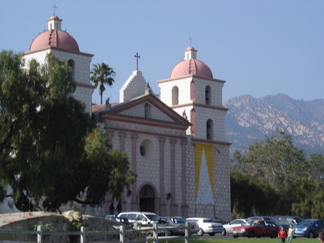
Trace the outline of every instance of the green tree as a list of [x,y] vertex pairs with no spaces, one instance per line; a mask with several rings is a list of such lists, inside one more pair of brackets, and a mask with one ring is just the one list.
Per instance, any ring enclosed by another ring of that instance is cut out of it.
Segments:
[[279,196],[271,186],[263,182],[259,182],[253,179],[254,178],[247,174],[232,170],[231,173],[231,198],[232,218],[243,218],[255,215],[270,215],[273,210],[276,206],[277,201],[279,200]]
[[301,175],[305,172],[300,171],[300,166],[304,164],[306,159],[304,152],[293,147],[292,136],[286,132],[282,131],[277,131],[277,133],[271,136],[266,136],[264,140],[253,144],[249,146],[247,151],[242,154],[239,150],[234,152],[233,161],[236,162],[235,169],[236,170],[252,175],[256,180],[266,182],[276,188],[280,188],[285,182],[291,174],[297,175]]
[[[16,55],[11,52],[3,51],[0,54],[0,176],[0,199],[11,197],[16,207],[21,211],[44,210],[54,211],[59,209],[62,204],[73,201],[85,205],[97,206],[103,203],[106,193],[111,193],[114,198],[119,198],[124,188],[129,188],[136,178],[135,174],[129,170],[129,163],[126,155],[115,151],[110,152],[109,138],[95,129],[95,125],[90,116],[85,110],[85,105],[71,96],[75,90],[75,85],[70,76],[70,69],[66,62],[58,59],[51,55],[47,56],[46,64],[42,66],[33,59],[27,66],[20,55]],[[4,190],[7,185],[12,188],[8,191]],[[92,134],[91,139],[88,134]]]
[[102,104],[102,97],[103,93],[105,90],[105,84],[112,86],[112,85],[114,81],[113,77],[115,74],[115,73],[111,67],[104,63],[100,63],[102,64],[93,64],[93,68],[90,73],[91,75],[91,80],[95,85],[97,87],[99,83],[100,104]]
[[[234,152],[233,157],[235,165],[232,169],[232,173],[235,172],[240,173],[254,181],[257,185],[261,185],[262,193],[256,194],[265,198],[264,202],[269,215],[274,214],[295,214],[304,217],[312,217],[319,214],[324,206],[324,201],[322,200],[323,182],[323,174],[324,176],[323,166],[324,156],[312,154],[307,157],[303,151],[294,147],[291,135],[283,131],[277,131],[277,133],[271,136],[266,136],[265,140],[250,145],[248,149],[242,153],[238,150]],[[240,193],[243,187],[242,183],[233,183],[232,190],[236,191]],[[236,200],[238,204],[244,204],[245,194],[239,196]],[[244,183],[247,187],[244,192],[254,190],[254,185]],[[256,201],[253,201],[253,207],[257,209],[259,207]],[[244,212],[243,209],[238,209],[236,205],[237,213]],[[272,204],[265,204],[270,201]]]

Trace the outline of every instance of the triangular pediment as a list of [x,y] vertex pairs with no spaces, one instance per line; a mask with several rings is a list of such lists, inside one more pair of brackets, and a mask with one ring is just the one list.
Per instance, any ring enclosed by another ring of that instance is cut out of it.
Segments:
[[124,102],[111,106],[109,105],[99,111],[98,112],[102,120],[109,120],[109,118],[119,119],[126,122],[129,121],[139,122],[148,124],[157,125],[178,126],[182,127],[182,129],[187,129],[191,125],[188,120],[180,115],[160,100],[153,94],[144,94],[146,95],[139,96],[131,100]]

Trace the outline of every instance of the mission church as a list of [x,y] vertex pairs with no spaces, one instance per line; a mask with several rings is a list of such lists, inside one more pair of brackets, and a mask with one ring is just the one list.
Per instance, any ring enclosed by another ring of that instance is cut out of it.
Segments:
[[[135,69],[120,89],[119,102],[109,103],[108,99],[105,104],[92,106],[92,95],[95,87],[90,83],[90,65],[93,55],[81,52],[76,40],[69,33],[61,30],[62,21],[57,15],[52,15],[48,20],[48,29],[37,35],[33,40],[28,51],[23,54],[26,60],[36,59],[39,63],[44,63],[46,55],[50,53],[68,62],[72,68],[72,75],[77,86],[74,96],[85,104],[87,110],[96,120],[99,128],[110,135],[112,147],[128,155],[130,167],[137,175],[137,180],[128,191],[123,192],[121,201],[122,211],[150,211],[162,216],[171,215],[210,217],[216,217],[226,221],[230,220],[231,213],[229,148],[231,144],[225,140],[224,118],[228,109],[222,105],[222,89],[225,81],[214,78],[210,68],[203,62],[197,59],[197,50],[191,46],[184,51],[184,59],[177,63],[171,70],[169,78],[157,81],[160,90],[159,98],[153,94],[141,71]],[[97,216],[103,216],[109,213],[111,198],[107,194],[106,205],[100,208],[87,208],[87,213]]]

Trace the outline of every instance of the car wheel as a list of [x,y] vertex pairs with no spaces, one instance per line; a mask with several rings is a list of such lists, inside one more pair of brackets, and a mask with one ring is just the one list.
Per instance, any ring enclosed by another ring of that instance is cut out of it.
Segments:
[[164,236],[171,236],[172,234],[173,233],[169,230],[165,230],[164,234],[166,235]]
[[210,236],[214,236],[216,234],[214,233],[209,233]]
[[273,231],[270,237],[272,238],[276,238],[277,236],[277,232],[274,231],[274,233]]
[[200,228],[198,232],[197,233],[198,236],[203,236],[204,232],[201,228]]
[[248,238],[253,238],[255,235],[256,234],[252,231],[251,230],[248,234]]
[[314,238],[314,234],[311,230],[308,235],[308,238]]
[[225,228],[222,232],[222,235],[225,236],[226,236],[226,232]]

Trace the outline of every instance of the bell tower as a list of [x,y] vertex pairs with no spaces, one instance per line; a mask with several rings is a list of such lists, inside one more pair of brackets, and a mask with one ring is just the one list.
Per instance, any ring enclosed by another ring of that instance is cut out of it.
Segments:
[[171,71],[169,79],[158,81],[158,84],[160,88],[160,96],[161,100],[175,110],[177,113],[186,117],[192,125],[187,131],[187,134],[199,139],[221,141],[225,142],[224,119],[227,110],[229,110],[222,105],[222,89],[225,81],[217,79],[214,79],[210,68],[203,62],[197,59],[197,50],[190,46],[183,52],[185,53],[184,60],[177,63]]

